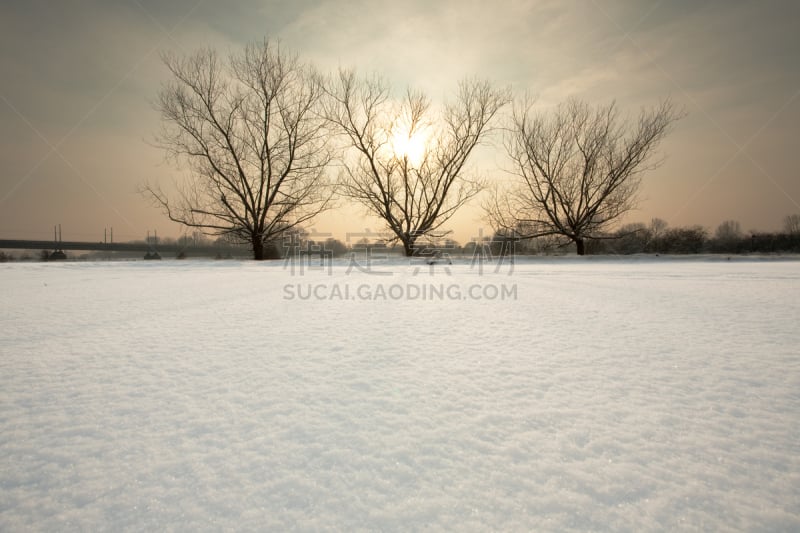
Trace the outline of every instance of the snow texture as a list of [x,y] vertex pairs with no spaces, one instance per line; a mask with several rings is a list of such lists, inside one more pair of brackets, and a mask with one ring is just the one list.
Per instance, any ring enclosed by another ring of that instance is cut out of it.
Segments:
[[[339,264],[328,270],[290,269],[283,263],[176,261],[120,263],[2,264],[0,274],[0,530],[118,531],[123,530],[500,530],[505,531],[800,530],[800,262],[776,260],[549,258],[480,269],[463,261],[431,267],[391,261],[379,265],[384,276]],[[442,297],[417,294],[441,286],[458,287]],[[498,287],[517,292],[492,299]]]

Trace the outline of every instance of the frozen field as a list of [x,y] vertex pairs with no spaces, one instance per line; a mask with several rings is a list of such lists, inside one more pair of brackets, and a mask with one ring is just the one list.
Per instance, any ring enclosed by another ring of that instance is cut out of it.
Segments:
[[550,258],[476,270],[465,263],[451,266],[373,265],[386,276],[337,265],[331,271],[291,271],[282,263],[174,261],[122,263],[0,264],[0,530],[116,531],[121,530],[443,530],[554,531],[577,530],[800,530],[800,262],[768,260],[578,259]]

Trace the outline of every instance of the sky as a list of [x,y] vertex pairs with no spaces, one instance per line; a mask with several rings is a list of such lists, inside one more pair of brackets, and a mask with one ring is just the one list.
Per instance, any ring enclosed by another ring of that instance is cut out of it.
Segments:
[[[148,231],[175,238],[183,231],[136,192],[142,182],[167,183],[181,172],[153,143],[161,121],[153,105],[160,86],[170,78],[159,56],[167,51],[185,54],[209,45],[226,54],[253,40],[276,39],[326,73],[343,66],[387,77],[398,96],[410,86],[427,92],[434,102],[444,101],[464,76],[480,76],[522,95],[532,94],[542,110],[575,95],[593,104],[615,103],[631,115],[668,97],[687,112],[660,146],[664,164],[644,176],[638,208],[622,222],[646,222],[657,216],[673,226],[701,225],[712,231],[724,220],[739,220],[742,230],[779,230],[786,215],[800,212],[800,178],[795,158],[800,138],[800,3],[791,1],[585,0],[409,1],[405,2],[300,0],[289,2],[242,0],[221,3],[208,0],[93,0],[54,2],[5,0],[0,9],[0,238],[50,239],[55,224],[61,224],[64,240],[102,240],[105,228],[113,228],[115,240],[142,239]],[[314,230],[345,240],[347,232],[379,231],[382,225],[357,206],[344,205],[314,222]],[[448,224],[460,242],[489,231],[476,198]],[[475,169],[489,180],[507,179],[508,165],[501,148],[476,154]]]

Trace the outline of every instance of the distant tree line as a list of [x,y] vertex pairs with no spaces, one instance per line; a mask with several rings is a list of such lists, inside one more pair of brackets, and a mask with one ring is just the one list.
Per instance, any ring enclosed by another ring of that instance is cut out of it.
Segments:
[[[639,223],[626,224],[615,231],[601,234],[587,242],[586,254],[595,255],[664,254],[753,254],[800,253],[800,214],[785,216],[782,232],[742,231],[739,222],[732,220],[723,221],[712,234],[703,226],[671,227],[663,219],[653,218],[649,224]],[[524,239],[514,232],[498,231],[493,234],[462,244],[450,238],[424,236],[416,243],[421,254],[436,252],[454,257],[473,257],[481,255],[495,257],[512,254],[519,255],[555,255],[569,253],[573,241],[562,236],[552,235]],[[339,258],[370,254],[374,257],[405,254],[404,244],[387,234],[341,240],[327,235],[319,236],[302,228],[296,228],[277,239],[267,241],[264,251],[270,259],[286,258],[288,254],[301,253],[312,256],[318,253],[330,258]],[[227,250],[238,250],[235,256],[242,257],[251,252],[246,245],[228,236],[210,238],[199,232],[177,238],[160,238],[155,246],[175,246],[179,249],[183,248],[219,246]],[[15,261],[49,261],[50,252],[45,250],[33,255],[27,251],[16,257],[8,251],[0,250],[0,263]],[[79,260],[97,260],[107,256],[103,251],[78,257]],[[217,259],[229,258],[218,255]],[[129,242],[145,243],[141,240]],[[124,257],[123,253],[114,257]]]
[[[800,253],[800,215],[785,216],[783,230],[778,232],[742,231],[739,222],[732,220],[723,221],[712,234],[702,226],[670,227],[663,219],[653,218],[649,224],[635,223],[624,225],[615,231],[599,234],[587,243],[586,254],[697,254],[702,253],[725,254],[772,253]],[[569,240],[552,236],[534,239],[520,239],[512,232],[497,232],[493,239],[493,250],[497,253],[502,249],[501,242],[511,243],[515,252],[521,254],[543,254],[563,252]]]
[[[712,234],[703,226],[671,227],[662,219],[654,217],[649,224],[639,223],[627,224],[615,231],[597,234],[595,238],[587,241],[586,254],[600,255],[659,254],[743,254],[800,253],[800,215],[791,215],[784,218],[784,229],[778,232],[742,231],[739,222],[732,220],[723,221]],[[572,240],[558,235],[550,235],[534,238],[522,238],[512,232],[499,231],[491,235],[462,244],[452,239],[424,238],[419,245],[421,252],[438,251],[456,257],[471,257],[482,254],[494,257],[511,254],[522,255],[545,255],[562,254],[571,251]],[[322,250],[330,251],[333,257],[342,257],[369,248],[374,252],[401,254],[403,250],[401,244],[379,239],[362,239],[354,243],[346,243],[331,237],[320,241],[303,235],[305,246],[316,246]]]

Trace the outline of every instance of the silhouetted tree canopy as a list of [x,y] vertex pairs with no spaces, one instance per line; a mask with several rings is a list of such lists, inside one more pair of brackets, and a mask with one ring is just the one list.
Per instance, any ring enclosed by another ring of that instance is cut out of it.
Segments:
[[508,187],[495,189],[493,199],[484,205],[494,228],[525,232],[520,237],[527,238],[550,235],[560,235],[575,243],[579,255],[585,254],[585,240],[603,238],[605,228],[636,206],[636,194],[643,173],[659,164],[653,157],[657,147],[679,115],[669,100],[641,113],[635,122],[622,120],[615,104],[594,107],[578,99],[570,99],[549,112],[535,112],[530,101],[516,107],[505,140],[506,151],[511,162],[512,184]]
[[159,92],[157,104],[164,124],[156,142],[190,172],[177,184],[175,193],[167,193],[158,185],[145,185],[143,190],[172,220],[214,235],[226,235],[251,246],[255,259],[265,259],[265,245],[281,234],[307,221],[328,207],[332,192],[326,178],[326,168],[331,158],[325,124],[318,107],[324,93],[321,77],[314,69],[269,41],[247,45],[243,51],[223,61],[214,50],[205,49],[186,56],[165,55],[163,59],[173,78]]
[[408,91],[400,103],[393,100],[388,85],[380,78],[360,79],[351,71],[340,70],[328,89],[331,97],[327,116],[343,135],[349,148],[343,157],[342,194],[364,206],[369,213],[382,219],[397,241],[402,242],[406,256],[414,255],[416,240],[423,236],[441,236],[436,233],[454,213],[484,188],[482,180],[466,176],[465,166],[473,150],[482,140],[494,116],[510,99],[508,90],[495,90],[487,81],[467,80],[461,82],[455,98],[438,112],[433,109],[428,98],[422,92]]

